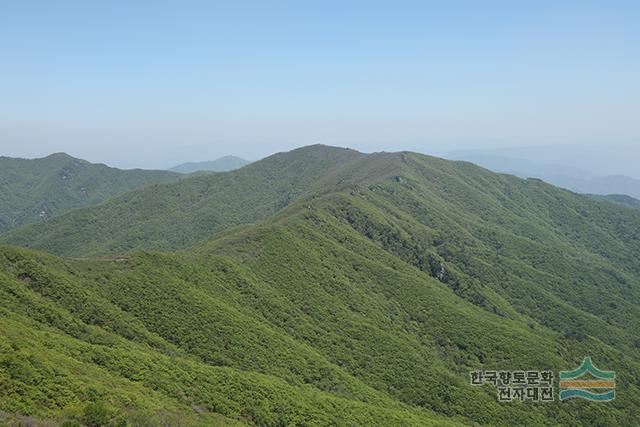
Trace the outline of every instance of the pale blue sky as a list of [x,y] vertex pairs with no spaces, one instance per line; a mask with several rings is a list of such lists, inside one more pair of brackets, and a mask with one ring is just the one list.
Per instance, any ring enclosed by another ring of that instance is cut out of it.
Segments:
[[350,146],[366,151],[407,149],[436,153],[456,149],[545,144],[640,144],[640,1],[427,2],[271,1],[17,1],[0,0],[0,155],[35,157],[57,151],[120,166],[162,167],[185,160],[201,160],[229,154],[255,159],[270,153],[316,142]]

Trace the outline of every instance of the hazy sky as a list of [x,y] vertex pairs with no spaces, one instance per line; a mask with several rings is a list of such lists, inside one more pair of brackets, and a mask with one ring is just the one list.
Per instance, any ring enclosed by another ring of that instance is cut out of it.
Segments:
[[270,153],[317,142],[355,147],[364,151],[409,149],[435,153],[456,149],[544,144],[609,143],[640,144],[640,1],[429,2],[425,1],[255,1],[52,1],[6,0],[0,2],[0,155],[35,157],[58,151],[119,166],[165,167],[185,160],[205,160],[231,153],[254,160]]

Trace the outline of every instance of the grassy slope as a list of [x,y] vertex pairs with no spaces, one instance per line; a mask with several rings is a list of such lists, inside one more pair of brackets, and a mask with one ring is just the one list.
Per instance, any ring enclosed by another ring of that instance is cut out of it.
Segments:
[[[109,261],[69,261],[17,249],[3,248],[3,302],[2,330],[13,330],[14,337],[49,328],[55,339],[33,338],[33,357],[44,365],[48,359],[36,344],[43,341],[54,347],[68,339],[99,355],[77,360],[84,369],[106,369],[109,382],[126,380],[159,393],[142,404],[122,397],[129,383],[107,388],[100,379],[95,386],[114,406],[154,412],[169,401],[180,414],[195,404],[223,417],[272,425],[298,415],[308,423],[337,422],[425,425],[437,414],[492,425],[638,425],[640,363],[638,354],[640,213],[563,191],[540,182],[493,174],[474,166],[405,153],[358,156],[344,168],[332,170],[323,194],[308,194],[264,223],[232,229],[192,250],[176,254],[140,253]],[[585,355],[591,355],[599,366],[619,372],[618,399],[610,404],[571,403],[502,405],[495,402],[495,391],[467,386],[470,369],[568,369],[576,366]],[[4,364],[5,381],[16,381],[16,394],[3,397],[10,404],[32,396],[19,372]],[[80,392],[82,381],[72,374],[64,386],[76,406],[93,398]],[[33,403],[25,408],[36,415],[57,416],[63,409]],[[36,363],[34,371],[47,381],[52,374]],[[9,358],[16,350],[4,349]]]
[[32,160],[0,157],[0,233],[27,224],[58,216],[78,207],[99,203],[111,197],[138,188],[156,184],[174,182],[182,177],[178,174],[166,171],[121,170],[98,164],[94,164],[74,158],[62,153],[58,153],[44,158]]
[[133,249],[171,250],[185,248],[231,225],[249,223],[265,218],[315,189],[321,188],[323,179],[329,179],[337,171],[364,156],[356,151],[320,146],[315,146],[275,155],[232,172],[195,176],[173,184],[156,186],[131,192],[110,200],[101,205],[77,210],[58,218],[13,231],[0,237],[0,242],[41,249],[62,255],[79,256],[121,252]]

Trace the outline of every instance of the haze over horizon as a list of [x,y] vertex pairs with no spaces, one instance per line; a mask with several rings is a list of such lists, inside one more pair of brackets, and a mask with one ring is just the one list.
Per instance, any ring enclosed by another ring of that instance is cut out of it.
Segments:
[[604,154],[610,144],[626,147],[625,158],[640,159],[640,61],[637,25],[640,9],[637,3],[540,2],[517,6],[499,2],[432,5],[414,1],[390,4],[363,2],[318,4],[246,2],[227,4],[196,2],[169,5],[150,2],[100,4],[68,1],[14,3],[6,6],[0,18],[0,94],[0,155],[32,158],[63,151],[74,156],[119,167],[166,168],[182,162],[210,160],[229,154],[255,160],[276,152],[316,143],[351,147],[365,152],[408,150],[443,156],[453,151],[546,145],[601,146]]

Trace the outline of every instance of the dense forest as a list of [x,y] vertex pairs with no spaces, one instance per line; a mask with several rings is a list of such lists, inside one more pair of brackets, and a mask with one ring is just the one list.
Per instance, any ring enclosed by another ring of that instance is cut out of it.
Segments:
[[[201,175],[136,190],[0,235],[0,419],[88,426],[117,425],[370,425],[633,426],[639,424],[640,389],[640,210],[556,188],[541,181],[496,174],[469,163],[449,161],[409,152],[364,154],[350,150],[317,145],[275,155],[231,172]],[[498,403],[495,388],[471,386],[468,375],[475,370],[570,370],[576,368],[587,355],[601,367],[618,372],[617,399],[608,403],[573,401]]]
[[27,159],[0,157],[0,233],[34,222],[43,222],[82,206],[94,205],[115,196],[132,190],[157,184],[174,182],[183,177],[179,173],[136,169],[132,170],[124,170],[113,168],[100,164],[94,164],[75,158],[63,153],[56,153],[40,159]]

